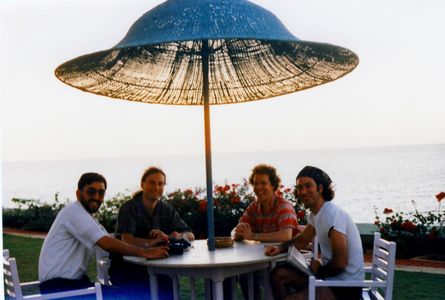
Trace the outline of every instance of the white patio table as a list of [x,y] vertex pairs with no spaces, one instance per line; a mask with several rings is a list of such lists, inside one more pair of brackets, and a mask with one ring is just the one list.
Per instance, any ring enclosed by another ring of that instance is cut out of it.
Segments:
[[[191,278],[193,283],[195,278],[200,277],[209,280],[213,283],[213,291],[214,299],[219,300],[223,300],[223,279],[259,270],[263,270],[267,281],[268,272],[272,262],[287,257],[284,253],[272,257],[264,255],[264,243],[249,241],[234,242],[233,247],[223,248],[218,248],[211,252],[207,249],[207,240],[197,240],[192,243],[192,247],[181,255],[173,255],[166,259],[147,260],[143,258],[130,256],[125,256],[124,259],[128,262],[146,266],[150,277],[151,299],[158,300],[157,274],[163,274],[171,276],[175,287],[179,286],[178,276],[187,276]],[[249,277],[249,296],[253,297],[252,287],[253,283],[252,276]],[[271,295],[270,286],[266,281],[265,288],[266,297]],[[195,300],[194,287],[192,283],[191,290],[191,297]],[[174,287],[174,298],[179,299],[178,290]]]

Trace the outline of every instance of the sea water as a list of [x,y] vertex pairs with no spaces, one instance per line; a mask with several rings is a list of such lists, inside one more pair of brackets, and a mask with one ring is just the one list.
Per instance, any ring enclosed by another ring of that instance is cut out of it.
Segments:
[[[256,164],[263,163],[274,165],[277,169],[285,186],[294,187],[296,174],[306,165],[316,166],[326,171],[334,182],[336,194],[334,201],[348,212],[356,223],[373,223],[376,209],[380,213],[387,207],[399,211],[412,211],[416,208],[420,211],[438,210],[438,204],[434,195],[445,190],[445,144],[438,145],[422,145],[341,149],[305,150],[291,151],[218,154],[213,155],[213,180],[215,184],[240,183],[244,178],[248,178],[251,170]],[[162,168],[167,174],[166,193],[181,188],[205,187],[205,163],[203,155],[172,156],[164,157],[147,155],[146,157],[58,161],[24,162],[2,162],[2,207],[13,207],[12,198],[36,199],[42,202],[53,203],[55,192],[59,193],[59,198],[74,201],[77,181],[82,173],[92,171],[101,173],[107,178],[108,186],[106,199],[120,193],[130,194],[140,188],[140,178],[145,168],[154,165]]]

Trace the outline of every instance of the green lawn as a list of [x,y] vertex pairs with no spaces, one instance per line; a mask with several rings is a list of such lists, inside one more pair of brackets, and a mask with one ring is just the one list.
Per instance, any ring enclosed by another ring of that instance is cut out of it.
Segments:
[[[417,272],[410,272],[396,271],[394,286],[394,295],[393,299],[398,300],[420,299],[425,300],[444,300],[445,275],[432,274]],[[9,249],[11,256],[16,258],[19,270],[20,280],[23,282],[38,280],[37,270],[39,254],[43,240],[30,238],[19,237],[8,235],[3,235],[3,249]],[[181,299],[189,299],[189,289],[188,280],[184,278],[181,281]],[[197,295],[199,299],[203,299],[203,280],[197,282]],[[95,264],[91,263],[88,274],[92,279],[96,277],[95,270]],[[238,288],[237,293],[238,299],[243,299]]]

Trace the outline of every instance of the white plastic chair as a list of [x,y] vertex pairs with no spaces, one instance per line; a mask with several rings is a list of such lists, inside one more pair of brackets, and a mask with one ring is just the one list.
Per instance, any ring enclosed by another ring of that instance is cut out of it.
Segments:
[[96,299],[103,300],[101,287],[99,283],[95,283],[94,287],[54,293],[47,294],[33,293],[35,294],[24,295],[23,290],[25,288],[39,289],[38,288],[40,281],[36,281],[25,283],[20,283],[18,271],[16,262],[15,258],[9,257],[9,249],[3,249],[3,268],[5,287],[5,293],[12,299],[22,300],[23,299],[49,299],[60,298],[83,295],[92,294],[96,294]]
[[315,300],[315,287],[328,287],[332,286],[343,287],[363,287],[362,298],[365,299],[381,299],[392,300],[392,295],[395,265],[396,243],[387,241],[381,238],[379,233],[375,232],[374,235],[374,242],[372,262],[372,267],[365,267],[365,273],[371,273],[370,280],[356,281],[324,280],[317,279],[313,276],[309,276],[309,300]]

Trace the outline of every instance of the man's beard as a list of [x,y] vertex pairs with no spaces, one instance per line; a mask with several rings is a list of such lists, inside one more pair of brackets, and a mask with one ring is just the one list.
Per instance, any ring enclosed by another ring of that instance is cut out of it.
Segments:
[[[80,201],[83,207],[91,214],[92,214],[96,213],[99,209],[102,203],[100,201],[96,200],[92,200],[86,199],[82,197]],[[98,205],[95,207],[90,207],[89,203],[95,203]]]

